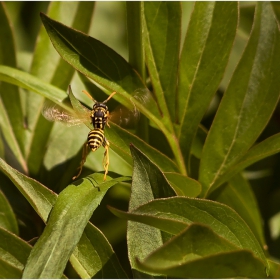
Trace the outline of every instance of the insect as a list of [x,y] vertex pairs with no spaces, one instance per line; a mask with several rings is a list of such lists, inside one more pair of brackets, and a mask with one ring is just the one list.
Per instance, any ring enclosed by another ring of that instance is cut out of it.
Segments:
[[80,165],[78,168],[79,171],[77,175],[72,178],[74,180],[80,176],[82,169],[87,157],[89,148],[94,152],[102,145],[105,149],[103,161],[103,166],[105,171],[104,176],[104,181],[106,180],[106,176],[108,172],[109,162],[109,143],[104,134],[104,129],[107,124],[110,128],[108,121],[109,116],[109,112],[108,108],[106,104],[116,93],[116,92],[111,93],[109,97],[105,101],[101,102],[97,102],[86,90],[82,91],[89,96],[94,102],[92,110],[90,110],[83,106],[83,114],[75,116],[62,109],[58,107],[46,107],[42,112],[45,118],[51,121],[58,121],[63,122],[70,126],[74,125],[78,125],[90,121],[90,122],[94,128],[89,132],[87,140],[83,147],[82,158]]

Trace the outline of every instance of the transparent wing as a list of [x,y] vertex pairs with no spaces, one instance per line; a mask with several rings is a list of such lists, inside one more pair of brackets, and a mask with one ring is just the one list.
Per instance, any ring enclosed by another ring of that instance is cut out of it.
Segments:
[[138,121],[140,117],[140,112],[137,108],[134,101],[136,100],[140,103],[144,105],[147,105],[151,99],[152,98],[153,98],[149,90],[145,89],[146,88],[142,88],[134,91],[130,98],[130,102],[133,104],[132,109],[129,109],[124,106],[121,105],[116,107],[116,109],[112,112],[110,112],[109,117],[109,121],[113,122],[121,126],[128,127],[135,125]]
[[48,120],[51,121],[57,121],[65,124],[68,126],[73,126],[80,125],[86,123],[91,122],[90,116],[91,112],[90,110],[85,107],[84,106],[84,111],[83,113],[78,115],[76,114],[72,114],[69,112],[56,105],[52,106],[45,106],[42,111],[43,116]]

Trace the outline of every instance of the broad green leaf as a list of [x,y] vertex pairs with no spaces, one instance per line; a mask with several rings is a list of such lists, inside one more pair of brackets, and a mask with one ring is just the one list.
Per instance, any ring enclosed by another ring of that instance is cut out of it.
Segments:
[[[2,172],[7,175],[20,191],[28,201],[40,217],[46,222],[54,204],[56,201],[57,195],[50,190],[46,188],[38,182],[20,173],[6,164],[1,158],[0,161],[0,167]],[[100,237],[93,242],[90,236],[88,237],[86,232],[82,236],[81,241],[84,245],[84,238],[91,240],[91,244],[87,243],[86,249],[83,245],[78,244],[78,249],[74,249],[73,255],[70,260],[74,262],[73,265],[77,269],[77,273],[82,276],[84,275],[88,275],[87,279],[93,277],[96,272],[100,270],[100,266],[94,264],[87,259],[87,253],[93,251],[98,251],[103,264],[104,259],[110,259],[110,265],[107,263],[109,271],[116,270],[121,277],[119,278],[124,278],[121,266],[116,259],[115,254],[106,238],[102,235],[95,233],[95,235]],[[86,226],[89,227],[89,231],[92,235],[94,231],[100,231],[90,223]],[[96,174],[92,178],[95,180],[99,180],[104,175]],[[103,250],[101,253],[99,244],[103,244]],[[80,266],[77,268],[77,262]],[[90,176],[88,180],[92,180]],[[99,249],[95,249],[96,245]]]
[[237,212],[244,220],[250,228],[258,240],[263,247],[265,244],[263,229],[263,224],[256,198],[248,182],[239,174],[231,179],[223,188],[217,190],[217,194],[213,193],[212,198],[214,200],[220,202],[229,206]]
[[85,179],[81,182],[70,185],[60,193],[50,215],[46,228],[33,248],[29,257],[23,274],[23,278],[60,278],[71,255],[80,239],[85,228],[93,212],[100,203],[107,190],[118,182],[124,181],[128,179],[127,177],[120,177],[118,179],[107,181],[96,186],[94,181],[90,179]]
[[277,24],[274,17],[270,2],[258,2],[257,7],[253,30],[246,48],[236,70],[226,91],[207,137],[204,147],[201,162],[199,180],[202,184],[202,196],[206,197],[210,189],[213,190],[213,185],[226,171],[240,160],[257,139],[269,120],[277,103],[279,97],[280,81],[278,74],[280,62],[280,54],[278,50],[280,47],[280,36]]
[[[131,194],[129,205],[129,212],[141,205],[156,198],[174,196],[175,192],[169,184],[164,175],[157,166],[153,163],[141,152],[135,147],[131,145],[131,152],[133,159],[133,172]],[[135,276],[139,273],[135,261],[135,257],[144,258],[150,253],[162,245],[162,237],[159,230],[150,226],[132,222],[128,222],[127,233],[128,254],[131,266]]]
[[15,234],[18,234],[18,226],[16,218],[12,208],[4,194],[0,189],[0,227],[1,227]]
[[182,175],[178,173],[170,172],[164,172],[164,174],[171,185],[179,196],[197,197],[200,194],[201,190],[201,186],[199,182],[186,176]]
[[[30,73],[49,83],[58,87],[63,90],[65,90],[69,84],[74,73],[74,68],[61,59],[53,47],[46,32],[42,26],[40,33],[38,37]],[[31,174],[38,174],[39,170],[41,167],[44,155],[41,151],[45,149],[51,129],[53,124],[44,119],[44,117],[40,114],[44,104],[44,98],[31,92],[27,93],[27,119],[30,131],[29,140],[27,145],[28,163]],[[90,26],[93,13],[94,2],[51,2],[48,11],[49,15],[70,25],[74,28],[77,28],[84,32],[88,32]],[[74,138],[75,136],[70,137]]]
[[[25,137],[25,131],[23,119],[23,111],[21,105],[21,96],[18,90],[15,86],[5,83],[0,83],[0,120],[1,130],[6,141],[14,155],[14,159],[10,159],[8,154],[5,155],[8,161],[12,164],[12,160],[16,160],[20,164],[23,171],[27,173],[27,167],[25,159],[25,151],[24,147]],[[3,1],[0,5],[0,33],[2,36],[0,47],[0,64],[12,67],[16,67],[16,55],[15,51],[13,31],[11,27],[12,23],[10,22],[6,12],[5,4]]]
[[144,1],[142,5],[142,18],[144,29],[143,28],[144,34],[143,35],[145,47],[146,62],[155,94],[161,111],[169,125],[168,129],[172,132],[171,121],[175,121],[175,95],[177,83],[177,73],[180,47],[181,17],[181,7],[179,2],[166,2]]
[[0,227],[0,279],[6,279],[10,278],[17,279],[21,278],[24,267],[31,250],[31,246],[29,244],[12,233]]
[[238,22],[238,2],[217,2],[196,2],[194,8],[188,28],[184,43],[180,60],[178,94],[178,117],[180,125],[178,136],[181,149],[187,163],[190,156],[191,146],[200,122],[206,111],[213,96],[216,92],[224,74],[235,36]]
[[183,197],[173,197],[175,198],[158,199],[147,203],[127,213],[117,210],[112,210],[117,216],[150,225],[172,234],[177,234],[192,223],[201,223],[211,228],[215,233],[224,238],[241,249],[251,250],[255,255],[265,263],[266,263],[266,258],[260,245],[256,238],[248,226],[240,216],[233,210],[229,207],[220,203],[208,200],[200,199],[195,199]]
[[234,165],[230,168],[217,180],[213,186],[214,186],[214,188],[219,186],[239,172],[243,170],[254,163],[272,155],[279,153],[280,149],[280,134],[278,133],[268,138],[254,146]]
[[[147,268],[149,272],[165,274],[170,277],[191,278],[221,278],[252,277],[265,277],[265,271],[264,264],[247,251],[237,251],[238,248],[216,234],[209,228],[200,224],[192,224],[179,234],[170,240],[161,247],[146,258],[141,264],[141,268]],[[246,262],[242,259],[235,259],[233,266],[228,267],[228,261],[238,252],[238,256],[246,256]],[[258,263],[258,271],[253,267]],[[211,266],[211,269],[202,269]],[[229,253],[234,254],[231,257]],[[200,264],[199,269],[197,264]]]
[[[110,48],[99,41],[80,32],[72,29],[60,23],[49,18],[45,15],[41,13],[41,17],[45,27],[55,48],[62,58],[70,64],[77,70],[89,78],[93,80],[110,93],[116,90],[119,94],[114,97],[117,100],[121,100],[125,102],[123,98],[130,100],[130,94],[140,88],[145,88],[139,76],[129,64],[119,55]],[[137,108],[141,109],[141,112],[147,112],[147,108],[135,99],[133,101]],[[149,108],[157,118],[160,118],[157,108],[153,106],[149,106]],[[126,105],[131,106],[130,104],[126,100]]]
[[144,270],[146,270],[151,273],[163,273],[173,278],[189,278],[193,279],[198,278],[207,278],[211,279],[226,278],[266,278],[265,270],[262,262],[257,258],[249,251],[243,250],[238,251],[221,253],[207,257],[195,260],[176,266],[167,268],[162,266],[151,266],[145,262],[137,264]]

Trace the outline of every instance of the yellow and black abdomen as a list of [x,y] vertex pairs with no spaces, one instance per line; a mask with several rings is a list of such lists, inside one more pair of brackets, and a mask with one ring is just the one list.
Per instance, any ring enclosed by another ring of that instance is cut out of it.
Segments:
[[101,145],[103,145],[105,137],[104,134],[104,130],[100,129],[96,128],[98,129],[91,130],[88,135],[88,146],[90,147],[92,151],[96,151]]

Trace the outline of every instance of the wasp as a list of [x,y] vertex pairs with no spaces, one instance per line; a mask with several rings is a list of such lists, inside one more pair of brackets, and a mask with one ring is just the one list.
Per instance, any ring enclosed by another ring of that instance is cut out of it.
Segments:
[[74,180],[80,176],[82,169],[87,157],[89,148],[94,152],[102,145],[105,149],[103,161],[103,166],[105,171],[104,176],[104,180],[105,182],[108,171],[109,165],[109,142],[106,138],[104,132],[106,125],[110,127],[108,122],[109,114],[109,110],[106,104],[116,93],[116,92],[111,93],[109,97],[105,101],[101,102],[97,102],[87,91],[83,90],[83,92],[91,98],[94,103],[91,111],[87,107],[83,107],[84,111],[84,114],[80,116],[74,116],[58,107],[53,107],[45,108],[42,112],[45,118],[51,121],[58,121],[63,122],[69,125],[69,126],[76,125],[90,121],[93,127],[93,128],[89,133],[86,141],[83,147],[82,158],[80,165],[78,168],[78,174],[72,178]]

